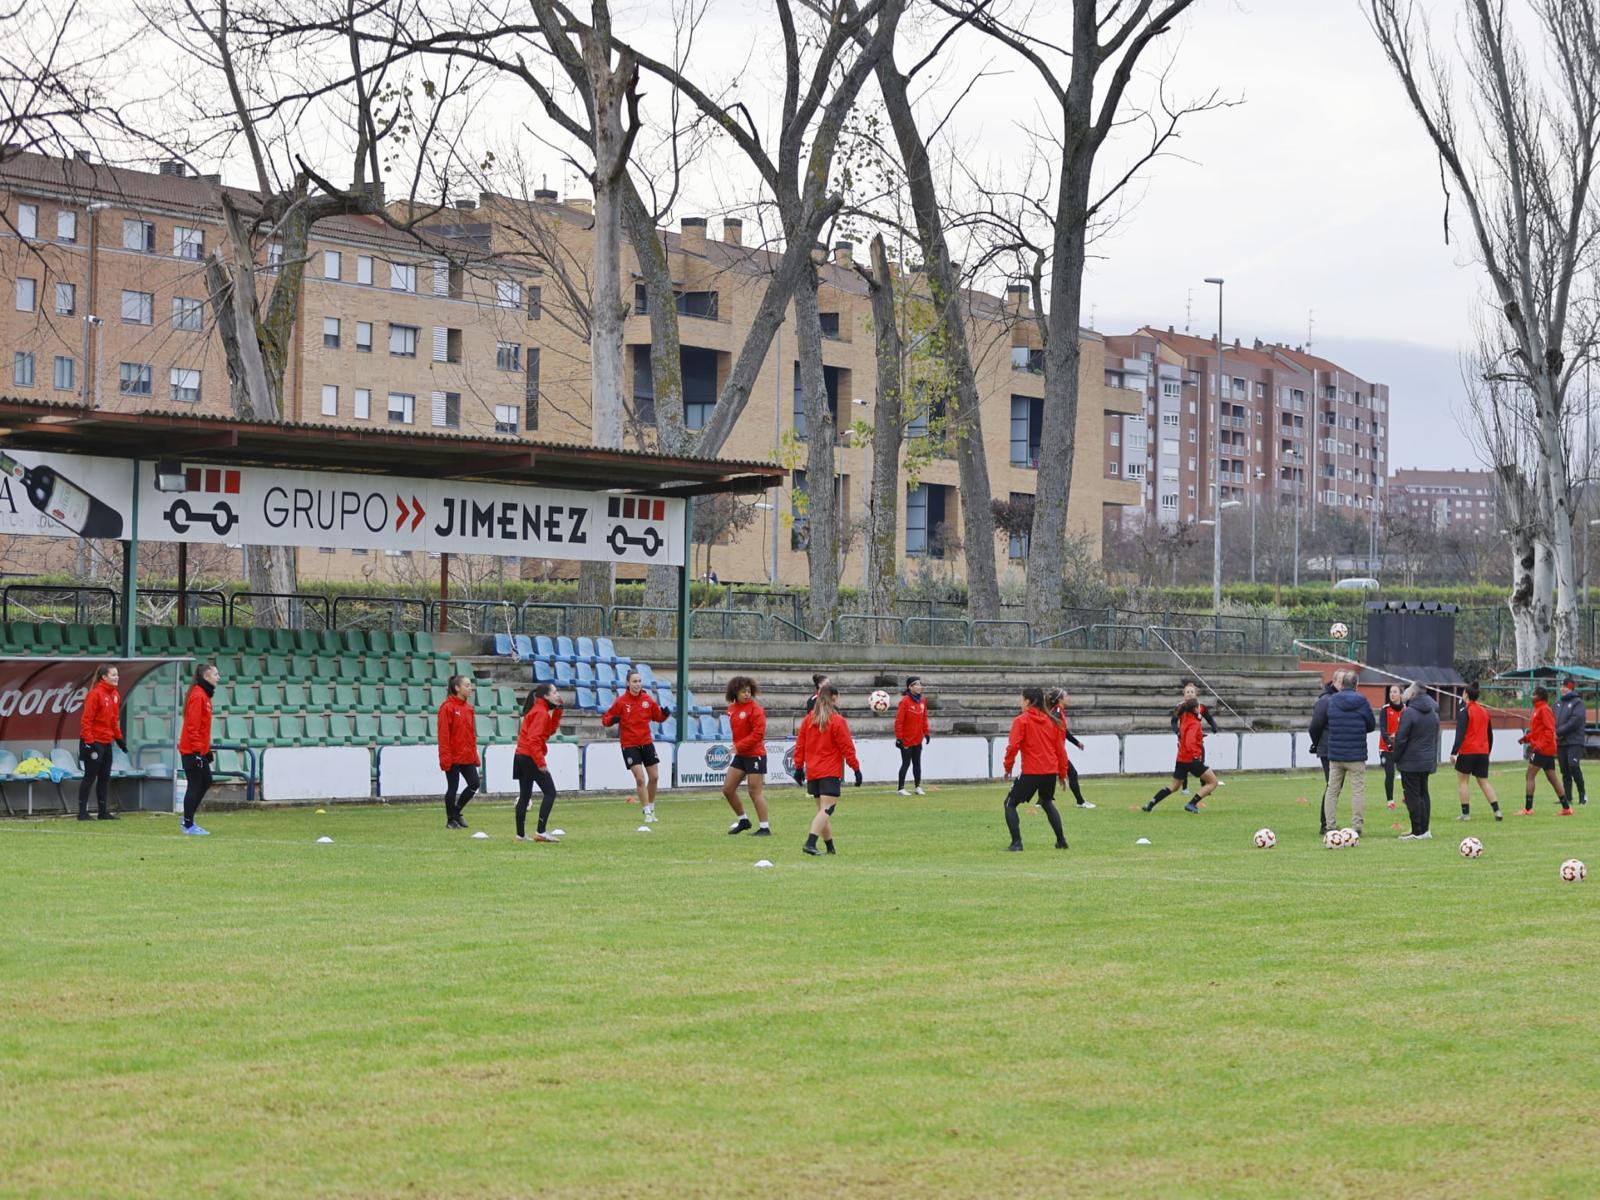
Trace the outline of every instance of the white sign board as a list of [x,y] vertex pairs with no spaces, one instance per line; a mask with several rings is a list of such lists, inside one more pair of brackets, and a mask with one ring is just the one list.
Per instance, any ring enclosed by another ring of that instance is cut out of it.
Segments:
[[1083,776],[1117,774],[1120,770],[1120,741],[1117,735],[1090,735],[1079,738],[1085,744],[1082,749],[1068,745],[1068,752],[1070,761]]
[[[407,746],[388,746],[381,748],[378,754],[378,791],[382,797],[395,797],[436,796],[442,799],[446,790],[446,774],[439,769],[437,745],[411,745]],[[480,747],[480,781],[482,768]]]
[[30,451],[0,449],[0,535],[8,535],[123,539],[131,536],[126,517],[132,500],[132,460],[36,453]]
[[534,487],[185,463],[186,492],[158,492],[152,465],[141,471],[139,537],[155,541],[226,544],[309,546],[476,554],[680,566],[683,562],[683,500]]
[[[515,745],[493,745],[486,748],[484,755],[484,790],[486,794],[515,795],[519,793],[519,784],[512,774]],[[547,746],[546,767],[551,775],[558,793],[570,793],[580,790],[580,747],[575,743],[552,743]],[[537,799],[537,786],[533,792]]]
[[366,747],[268,747],[262,757],[262,794],[264,799],[275,801],[298,800],[348,800],[369,798],[372,790],[371,753]]
[[[624,766],[620,745],[613,741],[586,744],[583,753],[584,768],[583,773],[584,791],[632,791],[636,786],[632,772]],[[658,758],[658,792],[671,789],[674,747],[672,743],[656,742],[655,746]]]
[[[691,742],[677,745],[678,787],[683,788],[720,787],[734,756],[729,742]],[[792,785],[793,779],[789,769],[793,760],[793,741],[768,738],[765,743],[768,751],[768,771],[765,778],[767,786]]]

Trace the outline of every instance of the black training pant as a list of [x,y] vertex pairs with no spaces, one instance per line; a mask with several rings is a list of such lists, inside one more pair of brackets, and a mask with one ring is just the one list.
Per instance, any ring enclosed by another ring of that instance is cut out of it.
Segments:
[[1404,802],[1411,819],[1411,834],[1418,835],[1429,831],[1431,819],[1430,772],[1401,771],[1400,775]]
[[1075,765],[1069,762],[1068,775],[1068,786],[1075,798],[1077,805],[1082,806],[1085,802],[1079,782],[1079,774]]
[[1023,774],[1014,782],[1005,802],[1005,819],[1014,845],[1021,845],[1020,821],[1016,812],[1019,806],[1027,803],[1036,796],[1055,834],[1058,843],[1065,843],[1064,831],[1059,812],[1054,802],[1054,797],[1057,778],[1054,774]]
[[1558,752],[1560,770],[1564,791],[1569,805],[1573,803],[1574,785],[1575,781],[1577,795],[1581,798],[1586,797],[1586,788],[1581,766],[1584,746],[1580,744],[1560,745]]
[[185,754],[182,759],[187,782],[187,786],[184,800],[183,823],[185,827],[192,825],[206,793],[213,783],[212,771],[207,757],[197,754]]
[[541,802],[538,813],[537,832],[542,833],[546,832],[548,820],[557,794],[553,778],[547,770],[539,767],[528,758],[526,766],[516,763],[521,772],[517,775],[519,782],[519,798],[515,809],[517,837],[525,837],[525,821],[530,802],[533,787],[537,784],[541,793]]
[[1380,757],[1384,772],[1386,802],[1392,805],[1394,798],[1394,786],[1396,771],[1394,756],[1388,752],[1381,752]]
[[[449,767],[446,772],[447,782],[447,791],[444,797],[448,820],[459,820],[461,813],[465,806],[476,793],[481,785],[476,764],[461,764]],[[466,786],[457,797],[458,786],[464,782]]]
[[79,788],[78,805],[80,814],[87,812],[88,797],[91,787],[95,789],[99,813],[108,812],[109,792],[113,757],[112,752],[112,743],[85,744],[82,749],[80,761],[84,772]]
[[1324,811],[1323,800],[1326,793],[1326,785],[1329,781],[1330,769],[1330,760],[1327,756],[1319,755],[1325,786],[1323,793],[1319,795],[1316,805],[1319,827],[1319,837],[1327,832],[1328,828],[1323,815]]
[[920,741],[908,746],[901,746],[901,760],[898,776],[898,786],[900,790],[904,788],[908,767],[912,771],[916,787],[922,784],[922,765],[921,761],[923,745]]

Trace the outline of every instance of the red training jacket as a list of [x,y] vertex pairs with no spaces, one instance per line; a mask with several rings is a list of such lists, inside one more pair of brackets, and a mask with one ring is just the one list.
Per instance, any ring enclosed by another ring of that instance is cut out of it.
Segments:
[[1530,745],[1536,753],[1554,757],[1557,751],[1554,714],[1547,701],[1535,701],[1528,731],[1520,741]]
[[563,714],[563,708],[550,706],[544,698],[538,698],[522,718],[514,754],[530,757],[538,768],[545,769],[547,757],[547,741],[560,724]]
[[908,693],[902,697],[897,710],[894,728],[895,738],[905,746],[920,745],[929,733],[926,699],[915,698]]
[[1456,753],[1467,755],[1487,755],[1491,748],[1490,722],[1488,712],[1479,703],[1468,700],[1462,700],[1467,713],[1467,722],[1466,733]]
[[102,678],[88,693],[83,703],[80,737],[86,744],[104,744],[119,741],[123,736],[119,718],[121,696],[116,687]]
[[1043,710],[1030,706],[1018,714],[1012,724],[1004,759],[1004,774],[1009,776],[1020,751],[1022,775],[1054,775],[1064,780],[1069,772],[1063,734],[1060,728]]
[[661,721],[666,719],[666,713],[646,691],[642,691],[636,696],[626,691],[619,693],[613,704],[602,717],[602,725],[620,724],[619,740],[622,747],[643,746],[654,742],[650,727],[650,721]]
[[1380,750],[1385,751],[1390,750],[1405,706],[1396,707],[1387,703],[1383,706],[1384,724],[1380,734]]
[[760,757],[767,754],[764,738],[766,726],[766,715],[761,705],[753,699],[747,702],[735,702],[728,707],[728,715],[733,741],[733,754],[743,757]]
[[437,719],[440,769],[446,772],[451,766],[476,765],[479,761],[476,737],[474,708],[457,695],[451,694],[444,700],[438,711]]
[[1179,762],[1187,762],[1202,761],[1204,757],[1204,728],[1201,717],[1205,710],[1203,704],[1197,713],[1180,712],[1179,717],[1178,747],[1177,758]]
[[212,697],[197,683],[190,688],[185,704],[182,728],[178,748],[180,755],[209,755],[211,748],[212,718],[213,710]]
[[843,766],[848,765],[855,770],[860,769],[852,736],[843,716],[836,712],[829,719],[826,726],[819,729],[813,719],[808,718],[801,724],[794,750],[794,766],[806,770],[811,779],[843,778]]

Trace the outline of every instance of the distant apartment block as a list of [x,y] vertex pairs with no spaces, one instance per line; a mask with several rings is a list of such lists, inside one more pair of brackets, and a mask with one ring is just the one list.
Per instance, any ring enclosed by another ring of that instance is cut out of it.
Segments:
[[1498,528],[1496,512],[1496,483],[1492,472],[1466,469],[1428,470],[1406,468],[1396,470],[1391,478],[1388,508],[1391,513],[1402,513],[1441,533],[1489,534]]

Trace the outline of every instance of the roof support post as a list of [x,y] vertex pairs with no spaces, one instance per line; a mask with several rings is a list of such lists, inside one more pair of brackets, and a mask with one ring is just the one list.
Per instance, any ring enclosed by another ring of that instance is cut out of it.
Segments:
[[689,646],[692,546],[692,512],[694,500],[692,496],[684,499],[684,562],[678,567],[678,598],[676,664],[676,725],[678,746],[674,752],[673,787],[679,786],[679,761],[681,748],[688,739],[688,692]]
[[140,459],[134,458],[132,465],[132,493],[129,526],[129,538],[123,542],[123,572],[122,657],[131,659],[137,656],[137,565],[139,508]]

